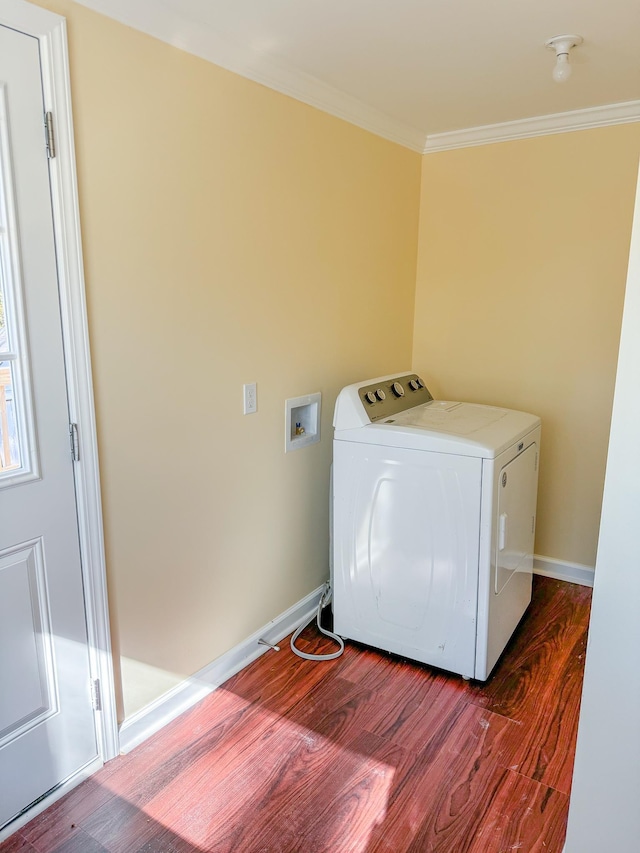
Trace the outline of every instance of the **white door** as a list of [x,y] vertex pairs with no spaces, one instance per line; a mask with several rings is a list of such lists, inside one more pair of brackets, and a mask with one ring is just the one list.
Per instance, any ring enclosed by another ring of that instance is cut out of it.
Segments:
[[76,512],[73,463],[69,446],[69,425],[47,157],[43,127],[43,102],[38,40],[17,31],[0,26],[0,289],[2,296],[0,324],[0,598],[0,828],[44,794],[91,762],[98,755],[91,697],[88,646]]

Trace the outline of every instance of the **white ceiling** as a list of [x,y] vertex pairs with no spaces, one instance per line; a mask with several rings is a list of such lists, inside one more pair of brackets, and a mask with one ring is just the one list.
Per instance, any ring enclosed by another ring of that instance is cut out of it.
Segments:
[[[640,119],[640,0],[78,0],[82,4],[246,76],[415,149],[428,150],[432,141],[455,144],[456,131],[560,115],[549,123],[523,122],[521,129],[558,128],[558,123],[584,125]],[[573,76],[561,85],[551,79],[555,56],[545,45],[547,38],[564,33],[580,34],[585,43],[571,52]],[[595,109],[617,104],[615,111]],[[584,109],[573,118],[563,114]]]

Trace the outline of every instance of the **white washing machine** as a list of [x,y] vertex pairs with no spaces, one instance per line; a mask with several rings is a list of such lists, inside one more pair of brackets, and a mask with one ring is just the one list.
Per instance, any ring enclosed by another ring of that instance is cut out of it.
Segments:
[[541,419],[531,414],[482,405],[434,400],[418,375],[406,372],[344,387],[337,399],[334,421],[332,588],[335,632],[342,636],[471,678],[486,680],[531,600],[533,558]]

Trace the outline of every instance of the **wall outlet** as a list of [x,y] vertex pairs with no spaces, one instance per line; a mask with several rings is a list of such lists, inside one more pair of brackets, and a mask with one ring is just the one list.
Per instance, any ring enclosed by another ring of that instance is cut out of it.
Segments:
[[257,387],[256,383],[243,384],[243,414],[249,414],[257,412]]

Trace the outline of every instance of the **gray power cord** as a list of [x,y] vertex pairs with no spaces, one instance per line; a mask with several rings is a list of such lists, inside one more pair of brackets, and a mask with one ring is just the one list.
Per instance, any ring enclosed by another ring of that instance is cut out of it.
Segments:
[[344,650],[344,641],[336,634],[321,627],[321,616],[323,608],[328,605],[331,600],[331,590],[330,583],[326,581],[318,606],[316,616],[316,622],[318,630],[324,635],[336,642],[340,648],[335,653],[319,654],[312,654],[306,653],[300,650],[295,646],[295,642],[303,631],[313,620],[312,618],[307,622],[299,626],[291,638],[290,645],[293,652],[298,656],[307,660],[331,660],[336,658],[343,654]]

